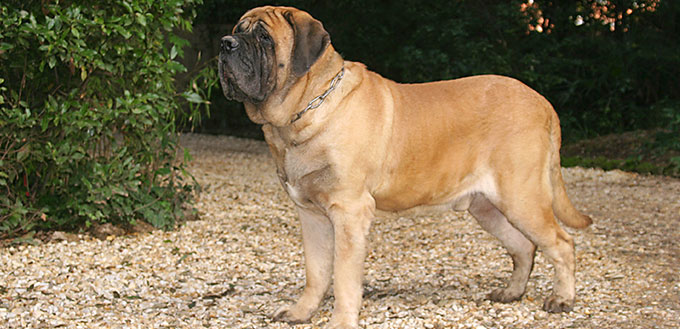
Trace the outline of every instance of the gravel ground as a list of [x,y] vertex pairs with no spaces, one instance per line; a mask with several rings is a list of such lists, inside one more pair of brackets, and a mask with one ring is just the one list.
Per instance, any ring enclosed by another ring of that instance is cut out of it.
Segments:
[[[34,245],[11,246],[0,249],[0,328],[292,328],[288,324],[271,322],[267,315],[297,296],[304,284],[300,230],[291,203],[280,187],[265,143],[226,137],[187,135],[182,140],[195,157],[190,170],[205,188],[197,203],[202,220],[184,223],[176,232],[156,232],[97,240],[87,235]],[[510,276],[511,261],[497,241],[482,230],[468,214],[451,212],[435,214],[420,213],[376,218],[372,227],[371,248],[366,265],[365,294],[360,323],[367,328],[677,328],[680,323],[680,229],[680,180],[620,172],[576,168],[564,170],[569,192],[576,205],[594,218],[596,224],[583,231],[570,230],[576,241],[577,271],[577,301],[573,312],[555,315],[541,311],[541,306],[551,287],[552,269],[539,250],[527,293],[521,301],[508,304],[490,303],[483,296]],[[311,323],[293,328],[313,328],[324,325],[330,317],[332,298],[328,298]]]

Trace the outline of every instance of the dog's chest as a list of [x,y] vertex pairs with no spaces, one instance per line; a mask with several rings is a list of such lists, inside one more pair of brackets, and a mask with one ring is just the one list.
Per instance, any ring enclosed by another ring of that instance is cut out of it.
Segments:
[[273,127],[266,125],[262,127],[276,165],[278,177],[285,191],[296,205],[303,208],[311,208],[319,205],[319,196],[323,197],[326,193],[333,176],[328,149],[311,140],[300,144],[294,142],[288,137]]
[[287,193],[291,199],[297,206],[306,208],[309,204],[309,199],[305,197],[300,188],[294,185],[287,181],[282,182],[284,188]]
[[294,203],[298,206],[304,208],[309,208],[314,206],[314,198],[323,187],[325,179],[321,179],[326,173],[327,164],[321,156],[310,156],[301,150],[294,148],[289,148],[281,150],[277,159],[277,173],[280,181],[284,189]]

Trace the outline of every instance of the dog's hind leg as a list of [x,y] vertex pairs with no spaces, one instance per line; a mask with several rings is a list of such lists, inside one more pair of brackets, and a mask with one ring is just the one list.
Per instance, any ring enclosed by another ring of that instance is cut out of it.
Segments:
[[[568,312],[572,310],[575,294],[575,266],[574,245],[572,237],[560,227],[553,212],[550,194],[534,189],[515,189],[511,192],[506,191],[502,203],[498,207],[512,225],[521,232],[533,243],[542,250],[547,259],[552,263],[555,272],[552,295],[545,299],[543,310],[554,313],[559,312]],[[531,187],[531,181],[526,184]]]
[[512,258],[513,262],[513,271],[506,288],[500,288],[491,292],[488,297],[491,300],[505,303],[520,299],[525,292],[529,276],[532,270],[536,246],[530,241],[518,230],[510,224],[505,216],[482,194],[476,194],[473,199],[468,210],[476,219],[482,228],[497,238],[506,249]]

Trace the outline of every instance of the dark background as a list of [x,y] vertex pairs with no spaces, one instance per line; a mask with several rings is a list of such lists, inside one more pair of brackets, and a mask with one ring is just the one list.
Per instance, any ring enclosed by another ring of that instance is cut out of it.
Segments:
[[[600,135],[652,128],[676,129],[674,125],[680,124],[680,1],[663,0],[619,1],[557,1],[457,0],[435,1],[410,0],[392,1],[362,1],[346,0],[324,1],[279,1],[207,0],[199,10],[192,41],[194,49],[201,52],[201,63],[214,66],[219,38],[228,33],[241,15],[249,9],[266,4],[293,6],[307,11],[322,22],[330,34],[334,47],[346,59],[365,63],[370,69],[399,82],[422,82],[489,73],[505,75],[517,78],[544,95],[554,106],[561,118],[564,140],[573,141]],[[247,119],[241,104],[224,100],[221,90],[213,90],[211,112],[194,131],[261,139],[261,130]]]

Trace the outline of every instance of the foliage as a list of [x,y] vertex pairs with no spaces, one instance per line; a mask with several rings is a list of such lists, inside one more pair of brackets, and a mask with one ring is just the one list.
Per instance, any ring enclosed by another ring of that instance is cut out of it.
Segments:
[[653,111],[662,113],[669,129],[658,132],[653,146],[657,149],[664,150],[672,149],[673,150],[680,150],[680,135],[678,134],[680,131],[680,110],[680,100],[669,102],[658,102],[652,109]]
[[655,165],[649,162],[642,161],[640,157],[631,157],[623,160],[611,159],[602,156],[594,157],[586,157],[576,156],[570,157],[561,157],[561,165],[564,167],[572,167],[576,166],[594,168],[599,168],[606,170],[620,169],[621,170],[641,173],[674,176],[680,175],[680,171],[678,167],[671,166],[663,168]]
[[[547,97],[560,114],[565,140],[573,140],[605,134],[658,127],[672,128],[676,142],[680,127],[668,124],[668,118],[680,117],[680,29],[680,2],[661,0],[595,0],[561,1],[536,0],[529,6],[527,0],[441,1],[404,0],[399,2],[344,0],[328,2],[305,0],[277,1],[207,0],[196,22],[215,25],[214,38],[227,34],[230,28],[246,10],[262,4],[291,5],[308,11],[323,22],[335,47],[345,58],[366,63],[369,68],[389,78],[403,82],[415,82],[454,78],[476,74],[492,73],[512,76],[521,80]],[[215,91],[215,102],[228,109],[214,116],[215,120],[240,121],[245,116],[238,103],[225,104],[221,93]],[[530,28],[542,25],[543,33]],[[220,129],[221,133],[238,133]]]
[[0,237],[36,229],[68,229],[95,222],[131,222],[145,220],[157,227],[170,228],[175,219],[182,216],[182,205],[188,200],[195,185],[184,170],[183,163],[176,160],[178,147],[175,121],[182,117],[180,103],[205,104],[195,87],[178,94],[172,77],[185,68],[177,62],[186,43],[173,32],[177,29],[190,30],[195,7],[201,0],[148,1],[140,0],[97,2],[75,1],[2,1],[0,9]]

